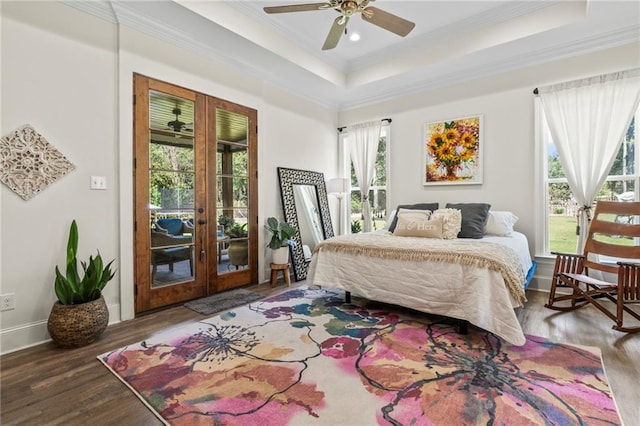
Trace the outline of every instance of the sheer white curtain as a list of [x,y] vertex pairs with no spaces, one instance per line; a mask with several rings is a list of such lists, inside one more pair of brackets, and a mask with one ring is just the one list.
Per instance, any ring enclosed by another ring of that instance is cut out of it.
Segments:
[[567,180],[576,201],[581,205],[578,221],[579,226],[578,253],[583,251],[591,214],[591,206],[609,171],[636,110],[640,99],[640,68],[631,70],[615,73],[539,88],[538,91],[549,127]]
[[347,130],[351,141],[350,146],[350,154],[361,195],[364,220],[363,221],[363,232],[368,232],[372,230],[372,217],[370,204],[368,194],[374,175],[376,159],[381,128],[381,120],[375,121],[348,126]]

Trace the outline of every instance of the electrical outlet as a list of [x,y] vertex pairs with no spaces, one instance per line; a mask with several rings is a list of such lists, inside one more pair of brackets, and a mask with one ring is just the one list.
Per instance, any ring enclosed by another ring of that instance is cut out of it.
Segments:
[[15,309],[15,294],[11,293],[11,294],[0,295],[0,311],[4,311],[11,310]]

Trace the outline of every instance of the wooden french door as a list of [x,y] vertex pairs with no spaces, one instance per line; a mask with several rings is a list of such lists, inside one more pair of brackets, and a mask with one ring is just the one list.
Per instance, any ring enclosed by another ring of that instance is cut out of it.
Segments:
[[137,313],[189,300],[238,286],[257,282],[257,127],[257,112],[253,109],[137,74],[134,78],[134,179],[135,304]]

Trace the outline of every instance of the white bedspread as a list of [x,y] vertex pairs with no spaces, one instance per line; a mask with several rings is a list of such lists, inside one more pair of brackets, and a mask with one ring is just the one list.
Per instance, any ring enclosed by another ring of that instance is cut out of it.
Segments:
[[[466,320],[479,327],[491,332],[516,345],[524,345],[525,338],[513,308],[522,305],[511,296],[501,272],[484,267],[473,265],[433,261],[397,259],[382,257],[370,257],[359,254],[319,250],[313,254],[307,279],[312,284],[330,288],[339,288],[372,300],[400,305],[424,312]],[[526,236],[516,233],[514,237],[492,237],[474,241],[481,242],[503,243],[512,248],[520,260],[518,267],[523,269],[525,275],[531,264]],[[408,237],[398,237],[387,233],[388,238],[400,239]],[[445,245],[454,240],[440,240]]]

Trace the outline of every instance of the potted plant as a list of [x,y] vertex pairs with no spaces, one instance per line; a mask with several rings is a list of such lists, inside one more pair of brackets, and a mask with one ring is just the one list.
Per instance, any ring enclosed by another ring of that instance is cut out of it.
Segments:
[[66,275],[62,274],[56,265],[54,288],[58,301],[54,303],[48,321],[48,330],[52,340],[60,347],[76,347],[83,346],[92,342],[104,331],[108,323],[109,314],[102,292],[107,283],[113,278],[115,271],[110,271],[113,260],[105,266],[99,252],[96,257],[90,256],[88,262],[81,262],[82,268],[82,275],[78,269],[77,253],[78,243],[78,227],[74,219],[70,228],[67,246],[66,261]]
[[283,221],[279,222],[275,217],[268,217],[265,227],[271,234],[271,238],[267,246],[273,250],[272,256],[274,264],[284,264],[288,263],[289,247],[295,247],[295,242],[292,238],[297,232],[296,228]]
[[233,217],[226,216],[225,214],[220,214],[218,217],[218,225],[222,227],[223,233],[227,228],[235,223],[235,221]]
[[248,237],[247,224],[245,223],[237,223],[233,222],[229,227],[225,229],[225,235],[230,238],[228,252],[230,262],[237,267],[241,265],[248,265],[248,239],[242,239]]

